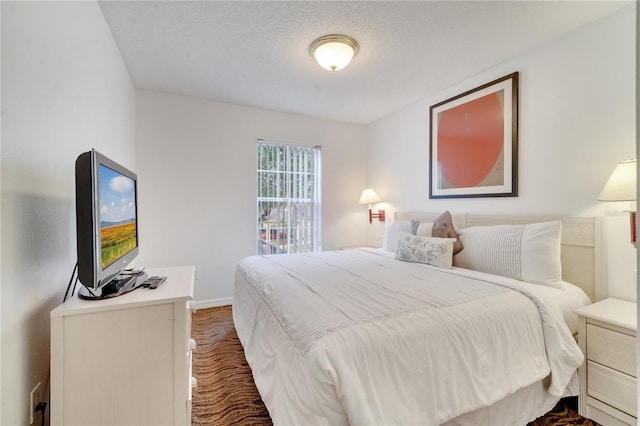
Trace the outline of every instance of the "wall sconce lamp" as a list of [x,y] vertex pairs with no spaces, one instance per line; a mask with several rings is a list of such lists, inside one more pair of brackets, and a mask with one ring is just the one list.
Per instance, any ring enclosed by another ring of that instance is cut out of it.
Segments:
[[372,213],[372,204],[380,202],[381,200],[377,193],[373,189],[370,188],[363,190],[358,204],[369,204],[369,222],[372,223],[372,218],[378,218],[379,221],[385,221],[385,211],[380,209],[378,213]]
[[[613,171],[598,198],[600,201],[628,201],[635,202],[637,197],[636,186],[636,177],[637,161],[634,159],[619,162]],[[631,243],[636,247],[636,208],[634,204],[630,212]]]

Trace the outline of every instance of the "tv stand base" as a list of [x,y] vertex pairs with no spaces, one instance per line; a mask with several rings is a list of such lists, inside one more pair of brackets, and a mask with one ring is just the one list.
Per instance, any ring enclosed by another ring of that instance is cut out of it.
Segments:
[[114,279],[102,287],[97,291],[94,292],[83,286],[82,285],[78,291],[78,297],[87,300],[101,300],[116,297],[130,292],[140,287],[139,283],[144,282],[148,276],[146,273],[140,275],[122,276],[119,278]]

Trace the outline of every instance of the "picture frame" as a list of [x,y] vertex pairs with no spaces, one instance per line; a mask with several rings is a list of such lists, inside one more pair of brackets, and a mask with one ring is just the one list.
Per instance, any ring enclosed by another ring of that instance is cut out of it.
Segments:
[[429,198],[517,197],[518,121],[518,91],[519,73],[515,72],[498,79],[438,103],[430,107],[429,168]]

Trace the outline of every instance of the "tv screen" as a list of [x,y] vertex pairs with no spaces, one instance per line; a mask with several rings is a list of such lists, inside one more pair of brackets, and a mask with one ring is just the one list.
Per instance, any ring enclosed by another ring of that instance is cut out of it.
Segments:
[[131,178],[111,169],[103,164],[99,164],[99,187],[101,258],[101,268],[104,269],[116,262],[125,255],[137,247],[136,198],[136,182]]
[[127,266],[137,255],[139,249],[137,207],[137,175],[120,164],[93,150],[82,154],[76,159],[76,204],[78,277],[85,289],[81,288],[79,294],[83,298],[100,298],[113,297],[135,289],[136,278],[122,274]]

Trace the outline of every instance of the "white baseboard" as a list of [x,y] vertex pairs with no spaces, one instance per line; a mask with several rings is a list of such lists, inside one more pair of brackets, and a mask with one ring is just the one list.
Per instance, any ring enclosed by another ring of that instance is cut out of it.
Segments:
[[196,301],[195,302],[196,309],[203,309],[231,305],[232,303],[232,298],[222,298],[220,299],[215,299]]

